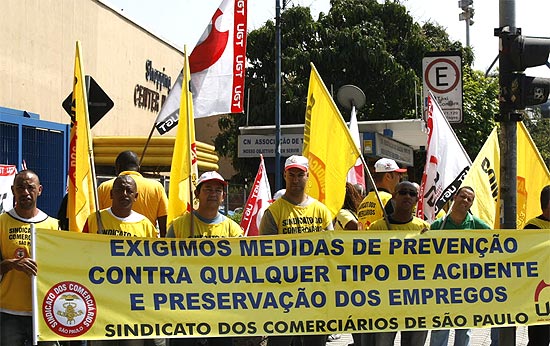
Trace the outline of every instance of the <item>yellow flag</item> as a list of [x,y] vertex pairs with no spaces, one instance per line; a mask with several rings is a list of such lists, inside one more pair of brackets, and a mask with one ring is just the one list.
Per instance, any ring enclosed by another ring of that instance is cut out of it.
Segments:
[[167,224],[171,224],[172,220],[187,211],[191,211],[193,207],[193,195],[196,184],[198,172],[194,122],[193,110],[192,95],[189,89],[190,79],[190,73],[188,55],[185,47],[184,51],[185,57],[183,72],[182,90],[179,113],[179,119],[174,147],[170,176],[169,200],[168,207]]
[[76,46],[71,115],[70,147],[69,160],[69,179],[67,213],[70,231],[82,232],[87,219],[90,214],[96,210],[94,194],[93,174],[90,162],[91,144],[91,137],[89,125],[87,92],[86,92],[84,75],[82,66],[81,47],[78,40]]
[[307,157],[309,161],[309,173],[308,194],[325,204],[334,216],[340,210],[343,204],[345,195],[345,185],[348,172],[354,165],[360,154],[340,113],[313,64],[311,64],[311,72],[308,92],[304,136],[303,156]]
[[550,184],[550,173],[530,135],[523,123],[518,123],[517,136],[517,228],[522,229],[526,221],[541,214],[540,199],[540,193],[543,187]]
[[[516,225],[517,229],[522,229],[526,221],[541,214],[540,193],[543,187],[550,184],[550,174],[537,148],[523,123],[519,123],[517,131],[517,191],[516,204],[517,216]],[[477,194],[471,209],[473,213],[495,228],[500,228],[500,153],[496,127],[489,137],[479,153],[462,185],[462,186],[472,186]]]
[[500,228],[499,211],[499,202],[500,164],[500,155],[497,128],[495,127],[479,152],[461,186],[469,186],[474,189],[476,196],[473,204],[471,210],[473,214],[495,228]]

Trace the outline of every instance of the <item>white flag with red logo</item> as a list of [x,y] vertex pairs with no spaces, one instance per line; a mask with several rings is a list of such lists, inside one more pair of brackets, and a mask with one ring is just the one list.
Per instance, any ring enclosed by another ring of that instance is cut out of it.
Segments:
[[[354,166],[349,170],[347,178],[347,182],[354,184],[359,184],[365,187],[365,179],[363,166],[361,158],[359,156]],[[352,138],[354,142],[357,147],[359,152],[361,152],[360,137],[355,106],[352,109],[349,128]]]
[[13,184],[14,180],[17,170],[15,165],[0,165],[0,214],[10,210],[13,208],[13,196],[11,188]]
[[442,208],[452,197],[463,181],[471,165],[471,161],[452,129],[432,93],[427,98],[428,121],[427,119],[428,139],[426,162],[423,173],[417,211],[417,216],[426,220],[431,223]]
[[[224,0],[214,14],[210,23],[189,57],[191,74],[191,91],[193,95],[194,117],[199,118],[220,114],[237,113],[243,113],[246,49],[247,27],[247,0]],[[165,101],[155,122],[156,127],[160,134],[164,134],[177,125],[181,91],[181,72]]]
[[263,156],[260,156],[261,159],[259,168],[252,188],[244,209],[240,225],[243,230],[245,236],[254,236],[259,235],[259,226],[265,210],[269,206],[271,198],[271,191],[264,163]]

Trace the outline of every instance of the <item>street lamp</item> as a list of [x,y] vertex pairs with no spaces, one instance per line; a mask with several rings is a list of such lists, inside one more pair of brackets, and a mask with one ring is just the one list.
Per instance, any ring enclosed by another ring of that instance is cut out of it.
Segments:
[[462,21],[464,20],[466,24],[466,47],[470,47],[469,31],[469,27],[475,23],[472,19],[474,16],[473,0],[459,0],[458,3],[459,9],[460,7],[463,11],[463,12],[459,14],[459,20]]

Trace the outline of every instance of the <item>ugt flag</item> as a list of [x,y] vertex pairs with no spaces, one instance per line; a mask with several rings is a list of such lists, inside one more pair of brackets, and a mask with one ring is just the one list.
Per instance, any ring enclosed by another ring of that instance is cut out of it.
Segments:
[[426,219],[429,223],[433,222],[436,216],[448,200],[450,200],[461,184],[465,177],[471,165],[471,161],[452,129],[432,93],[427,98],[428,119],[427,123],[428,137],[426,162],[422,178],[420,193],[417,211],[417,216]]
[[[210,23],[194,48],[189,58],[191,77],[191,90],[193,94],[194,114],[195,118],[207,117],[212,115],[243,112],[247,24],[247,0],[223,0],[219,7],[214,14]],[[164,134],[177,125],[178,120],[182,82],[182,73],[180,73],[157,117],[155,125],[160,134]]]
[[260,165],[255,180],[244,209],[240,225],[243,230],[245,236],[254,236],[259,235],[259,225],[265,210],[269,206],[271,198],[271,191],[268,179],[262,154],[260,157]]

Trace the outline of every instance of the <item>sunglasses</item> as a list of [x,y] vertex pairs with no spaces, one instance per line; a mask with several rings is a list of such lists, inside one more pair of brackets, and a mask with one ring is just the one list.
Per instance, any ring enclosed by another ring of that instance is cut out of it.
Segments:
[[415,191],[405,190],[401,190],[397,192],[398,194],[403,196],[408,194],[409,196],[413,197],[417,197],[418,195],[419,194]]

